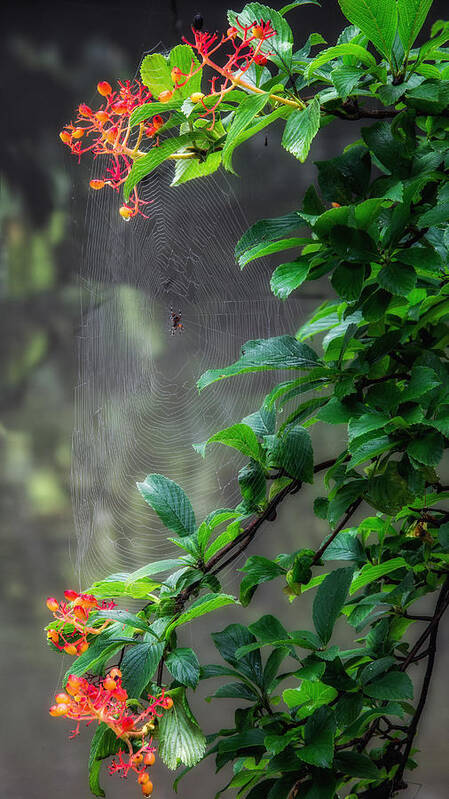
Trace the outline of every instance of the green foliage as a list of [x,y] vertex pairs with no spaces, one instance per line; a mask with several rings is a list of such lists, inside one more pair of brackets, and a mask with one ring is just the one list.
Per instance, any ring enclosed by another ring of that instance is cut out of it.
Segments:
[[[97,596],[140,599],[143,609],[137,613],[116,609],[97,614],[114,621],[70,668],[74,674],[101,673],[122,648],[124,683],[135,700],[144,699],[154,677],[173,697],[174,709],[164,714],[157,731],[160,755],[169,768],[192,767],[205,753],[206,741],[187,703],[186,693],[205,679],[224,678],[207,700],[230,699],[237,705],[233,723],[208,737],[218,770],[233,762],[233,773],[225,789],[248,799],[283,799],[295,795],[310,799],[389,796],[401,789],[422,707],[409,679],[409,666],[426,658],[425,698],[435,651],[436,629],[449,601],[449,492],[438,474],[449,443],[448,345],[449,341],[449,179],[449,124],[448,23],[436,22],[428,40],[415,49],[431,0],[338,0],[350,24],[330,47],[315,33],[298,50],[285,16],[303,3],[290,3],[278,12],[256,2],[228,15],[231,25],[270,21],[277,34],[260,44],[269,64],[251,65],[244,85],[236,81],[216,109],[212,125],[203,117],[217,97],[189,100],[193,87],[199,91],[201,74],[190,77],[191,86],[164,103],[150,103],[134,112],[132,122],[137,125],[154,113],[171,113],[177,133],[136,158],[126,186],[127,191],[166,159],[177,160],[173,184],[204,177],[222,165],[231,170],[237,147],[278,119],[284,149],[303,162],[320,127],[334,120],[364,120],[360,137],[336,157],[317,163],[317,182],[307,190],[302,206],[275,218],[258,220],[241,238],[234,253],[241,268],[263,257],[288,259],[274,267],[270,289],[284,302],[307,281],[327,279],[334,298],[320,305],[296,333],[245,342],[235,362],[208,370],[197,380],[200,392],[223,379],[264,371],[272,386],[258,409],[194,447],[205,458],[213,442],[234,448],[240,453],[237,480],[243,500],[234,508],[218,508],[197,525],[192,505],[182,489],[163,475],[149,475],[137,488],[181,549],[180,557],[143,566],[133,574],[114,574],[91,587]],[[314,594],[309,629],[288,631],[273,614],[247,625],[235,622],[212,636],[222,663],[201,665],[185,634],[183,626],[229,605],[238,619],[261,585],[274,581],[288,601],[301,602],[305,591]],[[299,522],[291,552],[274,555],[274,547],[245,556],[238,600],[222,591],[219,574],[242,554],[264,527],[274,531],[279,505],[300,490],[304,482],[312,485],[315,512],[324,538],[319,548],[311,549],[312,533]],[[173,88],[170,69],[175,64],[188,74],[193,54],[183,44],[167,58],[155,53],[145,58],[141,72],[154,93]],[[314,456],[314,426],[340,424],[339,447],[320,464]],[[423,632],[415,633],[414,603],[428,595],[435,608]],[[91,758],[91,788],[98,793],[99,762],[109,751],[98,732]],[[350,649],[341,646],[340,630],[345,625],[353,639]]]

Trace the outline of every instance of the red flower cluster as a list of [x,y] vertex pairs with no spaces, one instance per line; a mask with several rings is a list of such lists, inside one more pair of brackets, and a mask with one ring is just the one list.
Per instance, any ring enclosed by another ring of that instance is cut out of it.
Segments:
[[59,602],[53,597],[48,598],[46,604],[56,620],[61,623],[58,629],[52,628],[48,630],[47,637],[60,651],[64,651],[70,655],[80,655],[88,649],[87,635],[98,635],[110,624],[110,620],[106,620],[100,627],[93,627],[89,622],[89,616],[93,611],[104,610],[110,610],[117,605],[112,600],[99,602],[93,595],[81,594],[73,590],[66,590],[64,594],[66,601]]
[[[236,19],[238,27],[230,27],[225,35],[218,37],[216,33],[203,32],[192,28],[194,39],[192,43],[184,39],[197,53],[201,60],[199,66],[193,65],[189,73],[184,75],[178,68],[176,78],[172,75],[175,85],[175,90],[186,83],[195,74],[206,66],[211,67],[215,74],[210,80],[211,90],[208,97],[216,97],[216,102],[211,106],[203,101],[206,95],[200,93],[194,93],[190,99],[195,102],[201,102],[205,110],[203,115],[212,114],[212,127],[215,120],[215,112],[227,93],[238,86],[258,92],[259,90],[244,81],[243,77],[253,63],[264,66],[267,62],[267,53],[262,51],[262,44],[276,34],[269,21],[255,21],[248,25],[243,25]],[[226,62],[222,65],[216,64],[215,55],[226,43],[231,43],[233,49],[226,57]]]
[[[149,102],[152,96],[148,89],[136,80],[132,82],[118,82],[118,88],[115,92],[107,81],[98,82],[97,89],[100,95],[105,98],[105,103],[95,110],[83,103],[79,107],[75,123],[67,124],[60,134],[60,138],[79,159],[85,152],[91,151],[95,157],[102,155],[109,156],[102,177],[90,181],[91,189],[98,190],[108,186],[118,191],[128,176],[143,136],[153,138],[164,123],[163,117],[155,116],[151,123],[141,129],[137,141],[131,146],[131,136],[130,115],[135,108]],[[128,202],[121,206],[119,213],[125,221],[138,214],[145,216],[142,211],[142,206],[148,204],[139,197],[135,187]]]
[[[113,668],[96,686],[85,678],[74,675],[69,676],[66,685],[66,691],[55,695],[55,704],[50,707],[50,715],[57,717],[65,717],[75,720],[77,724],[71,738],[78,734],[80,723],[95,721],[105,723],[127,746],[128,752],[120,750],[116,759],[113,760],[109,768],[109,774],[119,773],[123,777],[127,777],[130,770],[136,772],[143,796],[151,796],[153,785],[146,769],[155,763],[154,749],[151,736],[145,740],[154,729],[154,720],[162,715],[161,710],[169,710],[174,702],[163,694],[156,698],[149,695],[149,705],[140,713],[132,713],[127,706],[128,694],[122,686],[122,672],[117,668]],[[131,739],[138,739],[138,748],[135,752]]]

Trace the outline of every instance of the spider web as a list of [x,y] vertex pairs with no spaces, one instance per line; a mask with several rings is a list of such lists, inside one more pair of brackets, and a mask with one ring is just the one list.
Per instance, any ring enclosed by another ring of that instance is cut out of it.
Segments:
[[[262,373],[221,381],[198,395],[196,381],[205,370],[235,361],[245,340],[296,332],[302,312],[297,300],[282,303],[270,293],[269,280],[271,269],[257,261],[241,272],[234,259],[234,245],[249,224],[228,179],[221,173],[170,188],[173,166],[167,164],[144,179],[140,195],[149,203],[145,208],[149,218],[123,223],[118,214],[119,196],[107,191],[91,193],[86,216],[87,235],[80,271],[83,302],[79,338],[79,372],[75,395],[72,472],[73,503],[77,546],[74,561],[81,586],[116,571],[130,571],[147,562],[174,553],[161,522],[139,495],[134,484],[152,472],[161,473],[179,483],[190,497],[199,522],[213,507],[234,507],[241,499],[236,476],[237,465],[243,465],[241,456],[220,445],[211,445],[205,461],[191,447],[216,431],[237,422],[260,405],[264,395],[274,383],[274,375]],[[172,335],[170,307],[182,316],[183,330]],[[262,135],[252,146],[264,151]]]

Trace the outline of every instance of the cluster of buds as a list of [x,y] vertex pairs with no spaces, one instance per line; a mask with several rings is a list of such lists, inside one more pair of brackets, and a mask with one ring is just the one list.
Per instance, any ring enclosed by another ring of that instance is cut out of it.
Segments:
[[[59,134],[61,139],[79,159],[85,152],[91,152],[95,156],[107,156],[103,175],[90,181],[90,187],[95,190],[100,190],[107,186],[118,191],[125,181],[132,167],[133,160],[139,152],[139,146],[144,136],[153,139],[164,123],[163,117],[155,116],[150,124],[141,129],[135,142],[131,142],[131,132],[130,117],[134,109],[149,102],[152,96],[148,89],[136,80],[132,82],[118,82],[118,88],[114,92],[108,81],[100,81],[97,86],[98,92],[105,102],[96,110],[83,103],[78,108],[78,113],[74,123],[67,124]],[[121,206],[119,212],[122,218],[127,221],[138,214],[145,216],[141,207],[149,203],[140,198],[135,187],[128,202]]]
[[[212,69],[214,74],[210,80],[211,89],[208,95],[201,93],[194,93],[190,99],[194,102],[201,102],[204,108],[204,116],[212,115],[212,128],[215,122],[215,112],[227,93],[237,86],[254,91],[254,86],[245,82],[244,77],[252,64],[262,66],[267,63],[267,55],[271,54],[263,48],[263,44],[276,34],[269,21],[255,21],[247,25],[242,25],[237,19],[235,24],[239,27],[232,26],[220,37],[215,34],[193,28],[194,42],[184,39],[196,52],[200,59],[199,66],[192,65],[190,72],[184,75],[178,68],[175,77],[172,71],[172,78],[175,84],[175,89],[185,85],[190,78],[206,66]],[[216,63],[216,54],[225,44],[230,44],[232,48],[230,53],[225,56],[225,62],[221,65]],[[212,104],[204,102],[206,97],[213,97]]]
[[46,603],[48,608],[59,623],[57,628],[50,628],[47,633],[47,637],[56,648],[70,655],[81,655],[88,649],[89,643],[87,639],[87,635],[99,635],[111,622],[107,619],[99,626],[93,627],[89,615],[99,610],[112,610],[116,605],[112,600],[99,602],[93,595],[79,593],[73,590],[64,591],[65,601],[58,602],[54,597],[49,597]]
[[[132,713],[128,706],[128,695],[122,684],[122,674],[119,668],[113,668],[96,685],[85,678],[74,675],[68,677],[64,692],[56,693],[54,705],[49,710],[51,716],[71,718],[77,722],[71,738],[79,733],[79,727],[82,722],[90,723],[94,721],[105,723],[126,746],[128,751],[121,749],[109,768],[109,774],[117,773],[126,778],[131,770],[137,774],[137,780],[144,796],[150,796],[154,789],[147,768],[155,763],[155,749],[152,745],[151,734],[155,727],[155,721],[162,716],[162,711],[169,710],[173,704],[173,700],[162,693],[159,697],[148,696],[149,704],[141,713]],[[133,740],[137,748],[133,747]]]

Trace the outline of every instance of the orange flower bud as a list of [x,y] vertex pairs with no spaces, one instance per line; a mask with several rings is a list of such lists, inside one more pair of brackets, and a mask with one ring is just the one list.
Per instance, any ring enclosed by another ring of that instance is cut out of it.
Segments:
[[105,185],[105,181],[100,179],[94,179],[90,181],[90,187],[95,190],[99,190],[103,188]]
[[232,39],[236,37],[238,33],[238,30],[234,27],[229,27],[227,31],[227,37]]
[[106,81],[102,81],[97,84],[97,91],[103,96],[109,96],[112,92],[112,88],[110,84]]
[[64,646],[64,650],[67,654],[71,655],[75,655],[77,654],[77,650],[75,645],[71,644],[67,644]]
[[109,115],[107,112],[103,111],[99,111],[95,113],[95,117],[101,124],[109,119]]
[[80,116],[88,117],[92,116],[93,113],[91,108],[85,104],[81,104],[78,109],[78,112]]
[[122,218],[126,221],[129,221],[132,215],[132,209],[126,206],[121,206],[119,209],[119,213]]
[[59,636],[58,632],[54,629],[50,629],[47,633],[47,638],[53,642],[53,643],[57,643],[59,640]]
[[141,765],[139,764],[142,763],[143,759],[143,755],[140,753],[138,753],[132,756],[132,762],[137,765]]
[[164,708],[167,709],[171,709],[173,705],[173,701],[171,697],[165,697],[163,703]]
[[72,136],[66,131],[61,131],[63,132],[60,132],[59,136],[63,143],[68,144],[70,144]]
[[106,139],[109,143],[114,143],[116,139],[118,131],[118,130],[115,126],[110,128],[104,133],[105,140]]
[[66,689],[67,693],[73,696],[78,693],[83,683],[83,679],[73,674],[68,677],[66,685]]
[[148,781],[141,785],[141,789],[144,796],[151,796],[151,795],[153,791],[153,784],[150,779]]
[[184,77],[183,73],[181,72],[180,68],[175,66],[171,71],[171,78],[175,85],[180,82],[181,82]]
[[201,92],[196,92],[191,94],[190,96],[190,100],[194,103],[202,102],[201,101],[205,95]]
[[117,688],[116,683],[112,678],[108,677],[107,676],[103,682],[103,686],[105,690],[109,691],[113,691]]
[[78,139],[84,136],[84,128],[79,127],[72,130],[72,137],[76,139]]
[[128,110],[128,107],[126,102],[118,102],[113,104],[112,109],[116,114],[121,115],[126,114]]
[[146,783],[150,780],[149,774],[147,772],[143,772],[139,775],[138,779],[138,783],[142,785]]
[[255,25],[252,29],[252,34],[254,38],[259,39],[259,40],[263,38],[264,34],[263,29],[260,25]]
[[46,602],[47,608],[53,613],[57,611],[59,607],[59,604],[57,600],[53,597],[49,597]]
[[170,101],[170,100],[173,96],[173,91],[169,90],[165,90],[160,93],[158,97],[159,102],[164,103]]
[[59,693],[55,695],[55,700],[57,704],[61,704],[62,703],[66,704],[70,702],[70,696],[63,692]]
[[335,201],[331,202],[331,206],[334,208],[342,207],[341,206],[341,204],[337,202],[333,202]]
[[74,601],[79,595],[79,593],[74,590],[70,589],[68,589],[64,591],[64,595],[67,600],[70,601]]
[[67,704],[65,703],[61,703],[52,706],[49,711],[52,716],[61,716],[66,715],[69,709]]
[[152,766],[155,762],[155,756],[153,752],[149,752],[145,754],[144,759],[144,764],[147,766]]
[[84,640],[79,643],[76,648],[77,650],[77,654],[80,655],[84,653],[89,647],[89,646],[88,642]]
[[116,667],[115,667],[110,670],[108,677],[109,675],[113,680],[118,679],[122,678],[122,673],[120,669]]

